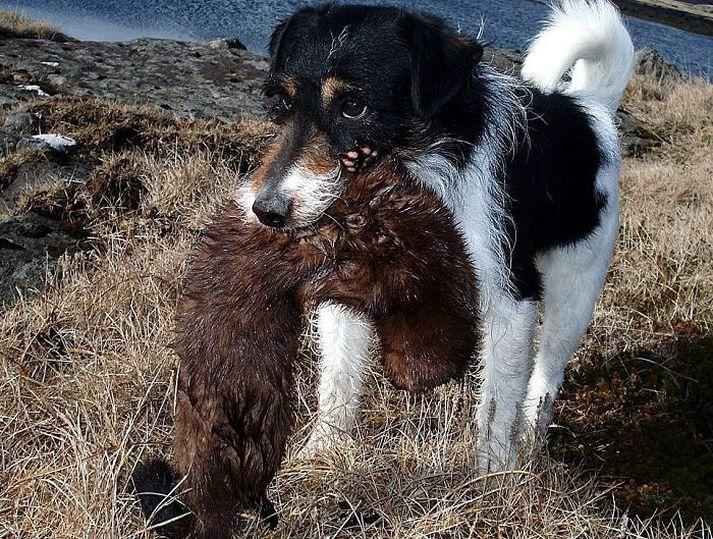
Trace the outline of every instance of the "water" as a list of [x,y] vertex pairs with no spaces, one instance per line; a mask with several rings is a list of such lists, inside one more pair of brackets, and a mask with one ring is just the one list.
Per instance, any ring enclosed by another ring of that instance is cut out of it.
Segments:
[[[264,53],[273,25],[300,6],[314,2],[299,0],[276,1],[246,0],[86,0],[0,0],[0,8],[21,10],[31,17],[47,20],[57,25],[67,34],[86,40],[126,40],[141,37],[151,37],[196,40],[220,37],[237,37],[251,50]],[[475,33],[480,25],[484,21],[484,39],[491,45],[512,48],[523,48],[536,30],[546,13],[546,5],[527,0],[431,0],[415,4],[400,0],[388,0],[382,3],[423,9],[442,16],[468,33]],[[713,80],[713,38],[693,34],[663,25],[626,17],[636,47],[650,46],[662,53],[665,57],[685,71]]]

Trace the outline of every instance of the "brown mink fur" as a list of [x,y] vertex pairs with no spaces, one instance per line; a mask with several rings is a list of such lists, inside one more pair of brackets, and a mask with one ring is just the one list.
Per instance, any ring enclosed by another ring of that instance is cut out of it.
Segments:
[[[396,387],[416,392],[430,389],[463,373],[476,347],[476,293],[472,269],[451,216],[433,193],[416,184],[405,169],[387,158],[369,169],[355,176],[342,195],[313,226],[292,230],[276,230],[248,221],[239,206],[231,201],[208,229],[194,259],[179,308],[175,349],[180,358],[173,471],[161,461],[139,466],[134,478],[138,491],[165,492],[175,479],[186,477],[178,489],[193,515],[163,532],[196,537],[227,538],[239,510],[256,508],[265,516],[273,510],[264,493],[282,461],[292,421],[293,367],[308,307],[324,301],[335,301],[370,317],[379,340],[385,374]],[[145,512],[153,512],[157,504],[142,497]],[[155,515],[158,519],[174,516],[167,508]]]

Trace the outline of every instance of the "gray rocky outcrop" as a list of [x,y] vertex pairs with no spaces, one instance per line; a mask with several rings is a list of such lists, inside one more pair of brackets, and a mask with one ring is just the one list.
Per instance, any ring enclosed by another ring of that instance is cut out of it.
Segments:
[[635,71],[639,74],[649,76],[663,83],[667,83],[674,82],[684,77],[681,71],[674,65],[668,62],[655,50],[648,47],[645,47],[636,51],[635,58]]
[[210,42],[182,42],[166,40],[144,39],[128,42],[59,42],[27,39],[0,40],[0,109],[12,109],[22,102],[39,97],[48,97],[57,94],[117,100],[136,105],[149,105],[187,116],[220,118],[227,121],[258,116],[262,111],[260,91],[267,64],[263,57],[241,49],[239,41],[223,39]]
[[11,303],[21,292],[42,287],[49,272],[53,272],[58,258],[66,253],[78,252],[83,246],[83,230],[68,223],[45,217],[33,212],[26,212],[0,221],[0,308]]

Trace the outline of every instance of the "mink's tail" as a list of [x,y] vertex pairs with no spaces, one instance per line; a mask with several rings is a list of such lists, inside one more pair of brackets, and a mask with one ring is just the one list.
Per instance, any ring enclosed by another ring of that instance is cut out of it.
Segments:
[[161,458],[155,458],[143,463],[138,463],[131,477],[131,484],[140,502],[141,507],[152,529],[160,535],[169,539],[180,539],[187,535],[192,516],[189,510],[176,498],[177,482],[174,472],[168,462]]

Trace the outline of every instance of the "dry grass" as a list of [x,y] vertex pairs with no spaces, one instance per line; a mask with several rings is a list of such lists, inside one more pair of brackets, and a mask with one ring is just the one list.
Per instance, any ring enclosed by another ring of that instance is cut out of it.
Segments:
[[[144,455],[169,451],[176,362],[169,349],[172,315],[190,247],[205,219],[251,165],[260,145],[250,141],[270,133],[268,125],[221,126],[173,119],[162,114],[115,105],[58,101],[40,106],[48,126],[82,140],[93,173],[86,187],[59,186],[50,193],[29,193],[16,212],[32,206],[82,219],[97,248],[65,258],[45,289],[10,306],[0,324],[0,536],[37,537],[150,537],[136,503],[124,490],[134,463]],[[473,415],[477,397],[472,377],[419,398],[393,391],[374,368],[355,440],[338,455],[322,462],[300,462],[289,456],[270,492],[281,512],[281,526],[273,533],[248,524],[237,531],[239,537],[530,537],[647,538],[702,537],[711,531],[694,518],[638,520],[615,509],[623,491],[620,480],[584,473],[573,463],[583,442],[616,447],[627,443],[626,417],[636,413],[642,401],[628,398],[651,381],[625,383],[620,393],[597,389],[596,380],[611,382],[608,372],[641,372],[629,355],[652,350],[650,370],[682,369],[678,344],[704,338],[713,324],[713,209],[711,124],[701,108],[713,98],[711,87],[686,82],[667,89],[637,78],[628,95],[629,107],[652,122],[667,138],[657,154],[625,163],[623,182],[623,226],[618,253],[599,310],[569,376],[558,419],[572,433],[562,437],[555,429],[552,451],[561,462],[543,456],[519,472],[489,478],[475,477]],[[311,357],[306,353],[300,366],[299,419],[290,454],[305,437],[314,403],[314,375]],[[585,438],[594,424],[601,437]],[[654,420],[658,410],[645,400]]]
[[5,38],[27,38],[46,39],[60,41],[66,41],[68,37],[60,33],[56,27],[48,23],[30,19],[21,13],[14,11],[0,10],[0,37]]

